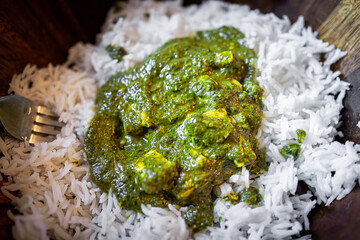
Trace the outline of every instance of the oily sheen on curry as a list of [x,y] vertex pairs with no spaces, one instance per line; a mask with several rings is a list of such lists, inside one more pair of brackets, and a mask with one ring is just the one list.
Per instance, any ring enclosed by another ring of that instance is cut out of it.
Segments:
[[[184,216],[186,223],[196,231],[212,224],[214,195],[212,189],[222,183],[245,166],[254,174],[261,174],[267,168],[264,158],[264,154],[259,148],[255,137],[262,119],[262,106],[263,90],[255,79],[255,52],[242,44],[243,34],[234,28],[225,26],[217,29],[197,32],[193,36],[173,39],[167,42],[146,58],[143,63],[127,71],[120,72],[109,79],[97,95],[96,102],[97,111],[92,120],[85,139],[85,150],[93,181],[105,192],[111,190],[117,197],[121,206],[125,208],[141,211],[141,204],[165,207],[170,203],[189,207]],[[228,196],[232,200],[249,202],[247,198],[260,199],[259,192],[253,189],[243,192],[243,196]],[[115,50],[115,46],[110,46],[112,55]],[[118,54],[127,54],[123,48]],[[122,56],[113,56],[120,61]],[[250,201],[253,205],[259,201]]]

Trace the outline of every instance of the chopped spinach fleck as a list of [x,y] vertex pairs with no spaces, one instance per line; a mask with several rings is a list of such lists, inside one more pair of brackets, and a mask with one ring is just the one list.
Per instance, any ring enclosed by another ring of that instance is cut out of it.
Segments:
[[254,187],[248,187],[250,188],[245,188],[238,192],[238,194],[232,192],[221,198],[223,201],[228,202],[232,204],[236,204],[240,202],[244,202],[248,205],[258,205],[263,199],[261,194],[260,193],[259,189],[258,189]]
[[301,151],[301,147],[300,144],[296,143],[290,143],[282,147],[282,149],[279,149],[280,154],[285,157],[286,156],[292,156],[295,162],[298,159]]
[[258,189],[254,187],[248,187],[250,188],[245,188],[238,193],[239,199],[239,201],[244,202],[249,205],[258,205],[263,199],[262,195],[260,193],[259,189]]
[[297,137],[297,141],[300,143],[302,143],[304,140],[306,136],[306,132],[305,131],[301,129],[297,129],[296,131]]
[[122,47],[118,47],[114,45],[109,45],[106,47],[106,51],[110,54],[109,55],[112,59],[116,59],[118,62],[122,61],[124,55],[125,56],[127,54],[126,50]]

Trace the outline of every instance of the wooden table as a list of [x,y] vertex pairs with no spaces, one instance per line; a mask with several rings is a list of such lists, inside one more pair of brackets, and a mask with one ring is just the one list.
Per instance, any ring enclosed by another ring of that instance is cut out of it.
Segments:
[[[30,0],[1,0],[0,8],[0,96],[7,95],[7,88],[13,74],[21,72],[27,63],[35,64],[39,67],[44,67],[50,62],[57,64],[65,62],[67,51],[76,41],[92,42],[101,25],[110,6],[112,1],[58,0],[49,1],[45,0],[34,1]],[[299,15],[303,15],[307,25],[311,26],[319,32],[319,37],[348,52],[347,56],[335,65],[333,70],[340,70],[345,81],[350,82],[353,86],[344,100],[345,108],[342,119],[344,123],[340,129],[346,136],[338,141],[350,140],[360,144],[360,129],[355,126],[360,119],[360,0],[268,0],[230,1],[248,4],[253,8],[258,8],[263,12],[274,12],[277,16],[288,15],[291,21],[295,21]],[[354,191],[341,201],[336,201],[326,208],[319,206],[309,215],[312,225],[310,232],[314,239],[360,239],[360,192],[360,188],[356,187]],[[12,208],[9,200],[0,193],[0,239],[11,239],[11,221],[5,213]],[[200,3],[201,1],[191,1],[185,0],[183,4]],[[298,190],[301,191],[301,183]]]

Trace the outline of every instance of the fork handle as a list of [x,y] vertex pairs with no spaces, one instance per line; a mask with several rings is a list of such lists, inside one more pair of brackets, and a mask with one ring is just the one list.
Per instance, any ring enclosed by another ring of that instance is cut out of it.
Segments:
[[18,119],[29,112],[29,109],[31,105],[31,101],[26,98],[22,97],[18,95],[10,95],[12,96],[8,96],[0,97],[0,117],[11,114],[13,118],[14,119]]
[[25,115],[29,115],[30,112],[33,105],[33,103],[28,99],[18,95],[12,95],[10,96],[0,97],[0,119],[4,128],[13,136],[18,139],[22,139],[30,135],[31,129],[29,130],[26,126],[26,122]]

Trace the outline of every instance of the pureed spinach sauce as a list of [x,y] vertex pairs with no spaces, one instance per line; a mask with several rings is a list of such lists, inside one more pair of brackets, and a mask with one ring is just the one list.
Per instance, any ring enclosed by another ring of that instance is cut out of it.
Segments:
[[97,112],[92,120],[85,139],[85,150],[93,181],[105,192],[111,191],[118,197],[120,207],[141,211],[140,204],[150,204],[154,206],[166,207],[169,203],[179,206],[187,206],[188,210],[184,215],[187,224],[197,232],[212,224],[213,202],[215,198],[213,191],[214,186],[221,184],[233,174],[238,173],[244,165],[254,174],[261,174],[266,168],[263,153],[258,149],[255,137],[262,118],[262,106],[263,90],[255,79],[255,52],[241,43],[244,35],[233,27],[222,27],[218,29],[198,32],[193,36],[174,39],[167,42],[146,58],[143,63],[129,70],[114,75],[101,89],[96,98]]

